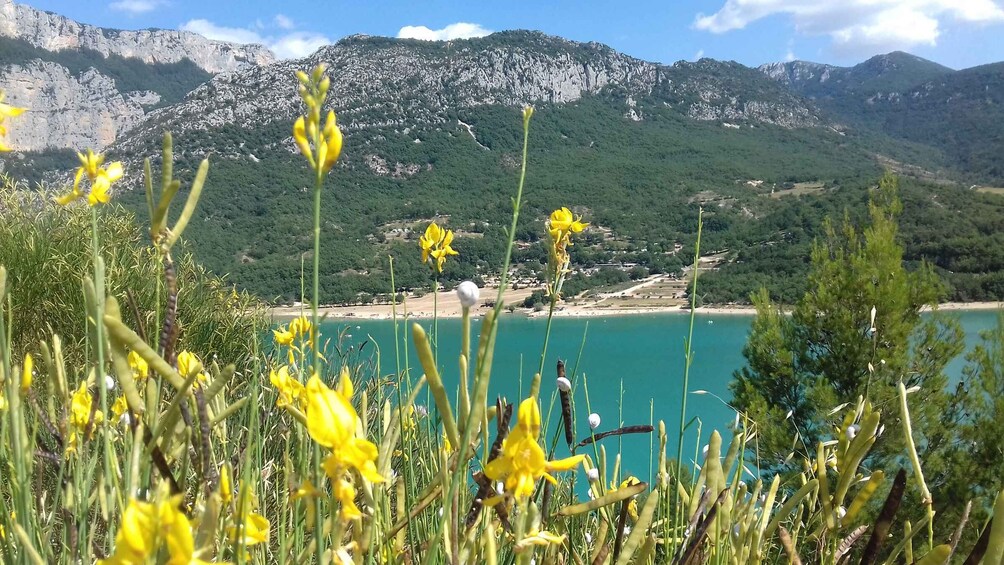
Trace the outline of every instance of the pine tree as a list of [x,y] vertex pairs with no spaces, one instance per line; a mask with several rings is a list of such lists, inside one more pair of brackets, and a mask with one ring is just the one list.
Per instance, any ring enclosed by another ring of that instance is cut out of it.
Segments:
[[905,452],[895,386],[901,381],[915,391],[909,396],[914,435],[923,459],[948,451],[957,439],[962,415],[959,394],[948,388],[944,367],[963,350],[963,334],[957,323],[937,315],[921,316],[923,306],[935,306],[947,290],[927,263],[909,271],[903,265],[903,248],[897,241],[897,218],[901,210],[895,177],[886,175],[872,195],[869,207],[871,224],[859,234],[846,215],[839,230],[827,221],[824,237],[813,245],[807,291],[787,317],[770,299],[765,289],[751,296],[758,312],[743,352],[748,365],[736,373],[732,387],[735,405],[757,423],[759,433],[756,448],[762,470],[783,471],[791,453],[814,453],[816,443],[832,437],[835,424],[844,416],[835,409],[864,395],[883,411],[884,433],[874,449],[869,464],[889,466]]

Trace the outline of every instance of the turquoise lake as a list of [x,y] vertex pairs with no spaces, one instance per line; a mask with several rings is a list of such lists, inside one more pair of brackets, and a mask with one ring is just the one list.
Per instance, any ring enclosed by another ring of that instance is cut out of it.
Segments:
[[[541,391],[543,418],[547,418],[551,394],[555,389],[557,359],[565,360],[570,379],[581,347],[582,351],[575,374],[576,440],[589,436],[582,378],[587,379],[591,409],[603,418],[598,431],[610,430],[622,425],[647,424],[665,420],[670,442],[666,450],[674,457],[679,430],[685,359],[685,343],[690,317],[678,313],[584,318],[555,318],[544,366]],[[736,415],[725,403],[730,399],[729,385],[734,371],[744,365],[742,351],[753,316],[697,314],[692,345],[694,353],[690,374],[687,419],[699,416],[700,438],[696,421],[685,431],[684,460],[690,462],[715,428],[725,433]],[[539,365],[546,320],[505,315],[500,322],[488,402],[500,394],[518,405]],[[383,376],[395,373],[394,324],[390,321],[341,320],[326,322],[321,332],[331,339],[341,331],[343,350],[375,358],[378,345]],[[645,480],[653,467],[648,434],[602,440],[610,457],[620,449],[624,456],[623,470]],[[461,324],[459,319],[439,319],[439,364],[447,391],[456,391]],[[967,349],[977,343],[980,331],[996,325],[997,311],[959,311],[946,314],[958,319],[966,333]],[[409,340],[410,365],[415,379],[422,373]],[[952,376],[959,376],[965,363],[961,355],[948,368]],[[406,334],[410,341],[410,332],[402,321],[398,327],[402,357]],[[476,349],[480,320],[472,321],[472,349]],[[423,319],[418,321],[431,335],[433,321]],[[562,439],[555,457],[568,455]],[[557,406],[551,420],[551,428],[560,416]],[[432,403],[423,392],[417,403]],[[578,452],[593,453],[588,447]],[[693,394],[701,390],[713,394]],[[651,437],[657,446],[656,433]]]

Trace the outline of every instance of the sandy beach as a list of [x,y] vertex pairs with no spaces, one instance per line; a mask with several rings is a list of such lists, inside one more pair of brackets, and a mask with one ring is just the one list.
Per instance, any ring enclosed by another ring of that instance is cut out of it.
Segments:
[[[555,317],[587,317],[656,314],[689,314],[689,305],[682,293],[684,281],[662,277],[648,277],[627,288],[613,292],[559,302],[554,313]],[[437,299],[432,293],[417,297],[406,297],[404,302],[396,305],[397,317],[431,318],[438,311],[439,318],[460,318],[462,309],[456,294],[451,290],[439,292]],[[319,309],[320,315],[330,319],[391,319],[394,315],[394,307],[390,304],[367,304],[369,305],[326,306]],[[523,300],[538,288],[528,287],[504,292],[504,304],[517,306],[512,314],[533,317],[547,316],[547,309],[537,311],[522,307]],[[710,305],[697,308],[699,314],[722,315],[752,315],[756,310],[750,305]],[[981,310],[996,310],[1004,307],[1004,302],[986,302],[953,303],[939,304],[940,311]],[[479,318],[493,308],[498,292],[498,287],[481,288],[481,300],[472,310],[472,315]],[[309,306],[279,306],[270,310],[272,317],[279,321],[291,319],[303,313],[309,315]]]

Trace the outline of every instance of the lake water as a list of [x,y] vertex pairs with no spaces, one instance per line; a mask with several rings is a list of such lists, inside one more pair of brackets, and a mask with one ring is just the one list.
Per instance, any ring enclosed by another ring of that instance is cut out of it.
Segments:
[[[675,456],[679,425],[685,363],[685,343],[690,317],[678,313],[586,318],[556,318],[553,322],[541,387],[542,410],[545,420],[555,383],[556,360],[565,359],[570,379],[581,348],[582,352],[575,375],[576,439],[589,436],[583,378],[588,382],[590,408],[603,418],[598,431],[613,429],[621,425],[666,423],[670,456]],[[684,458],[689,462],[714,429],[725,432],[736,416],[725,403],[731,398],[728,386],[734,371],[745,365],[742,352],[753,316],[697,314],[692,345],[694,353],[690,374],[687,417],[699,416],[700,438],[696,421],[685,431]],[[538,368],[546,320],[504,315],[500,322],[488,402],[500,394],[517,404],[527,393],[532,376]],[[327,337],[344,331],[343,346],[372,356],[379,345],[382,375],[395,373],[394,327],[392,321],[327,321],[321,330]],[[624,458],[624,470],[643,478],[651,476],[649,435],[636,435],[602,440],[610,457],[620,449]],[[447,391],[456,391],[461,324],[460,319],[439,319],[439,363]],[[947,313],[959,320],[966,333],[967,349],[978,342],[980,331],[994,327],[998,317],[996,311],[965,311]],[[410,341],[410,332],[402,321],[398,329],[403,357],[405,335],[409,340],[410,364],[415,378],[422,373]],[[948,367],[953,376],[960,375],[965,361],[961,356]],[[480,319],[472,322],[472,349],[476,351]],[[431,335],[433,320],[419,320]],[[568,455],[561,440],[555,457]],[[561,417],[556,407],[551,423]],[[422,393],[419,402],[429,402]],[[592,454],[591,448],[578,451]],[[652,440],[658,445],[657,431]],[[702,390],[712,394],[693,394]]]

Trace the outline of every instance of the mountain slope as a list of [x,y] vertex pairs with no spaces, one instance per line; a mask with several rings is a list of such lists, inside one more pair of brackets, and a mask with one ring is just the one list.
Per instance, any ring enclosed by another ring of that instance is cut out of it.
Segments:
[[[707,207],[706,245],[724,249],[736,244],[734,230],[774,206],[769,192],[787,182],[825,180],[829,187],[879,174],[880,166],[864,139],[834,130],[809,103],[753,69],[711,60],[665,66],[633,59],[602,45],[577,43],[532,32],[505,32],[478,39],[440,43],[360,37],[348,38],[304,60],[284,62],[217,76],[174,105],[155,111],[111,147],[111,154],[133,160],[158,155],[162,131],[173,131],[179,171],[192,170],[203,155],[213,155],[203,217],[188,228],[200,257],[213,269],[266,297],[295,298],[301,255],[309,251],[308,174],[291,138],[291,123],[301,110],[292,73],[325,62],[333,81],[329,96],[346,137],[343,155],[324,194],[325,238],[322,283],[326,301],[352,300],[359,294],[387,291],[386,255],[395,254],[398,284],[412,287],[428,285],[428,271],[417,264],[412,231],[436,216],[458,231],[460,260],[447,269],[446,280],[474,277],[498,262],[519,162],[521,107],[529,102],[537,106],[532,132],[526,222],[519,227],[525,249],[518,257],[532,264],[547,257],[535,243],[544,213],[560,205],[573,205],[610,233],[603,245],[579,247],[580,253],[601,264],[649,246],[642,264],[664,269],[680,262],[673,255],[676,244],[693,237],[698,206]],[[124,198],[142,213],[142,197],[136,192]]]
[[8,142],[21,151],[41,151],[56,149],[104,148],[124,131],[141,120],[149,110],[178,102],[190,91],[216,73],[273,62],[273,55],[262,46],[233,44],[209,40],[189,32],[157,30],[125,31],[105,29],[78,23],[67,18],[6,0],[0,0],[0,88],[5,90],[9,102],[29,109],[30,118],[10,124]]
[[758,70],[804,96],[819,100],[827,100],[853,98],[860,100],[879,93],[900,92],[922,83],[953,72],[952,69],[913,55],[901,52],[894,52],[875,56],[854,67],[841,67],[804,61],[794,61],[761,65]]
[[915,56],[897,52],[874,57],[854,67],[844,68],[799,61],[762,65],[759,70],[793,91],[810,98],[833,119],[856,128],[878,132],[903,140],[928,146],[945,154],[948,164],[974,182],[999,182],[1004,180],[1004,65],[999,63],[955,71]]
[[172,63],[188,59],[207,72],[216,73],[271,63],[276,57],[262,45],[241,45],[207,39],[197,34],[184,31],[155,29],[131,31],[108,29],[79,23],[58,14],[43,11],[8,0],[0,0],[0,36],[24,40],[36,47],[49,51],[89,49],[107,57],[113,55],[129,58],[136,58],[146,63]]

